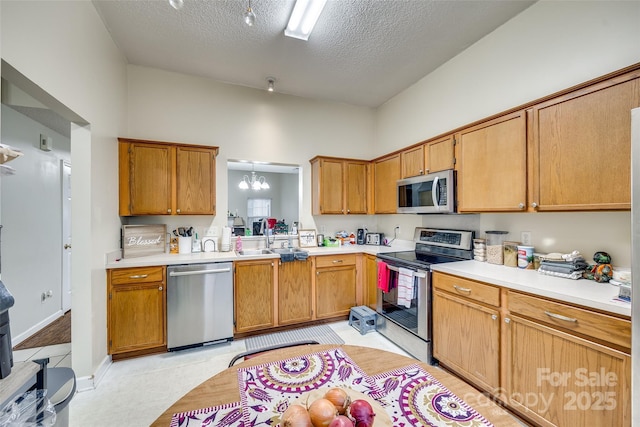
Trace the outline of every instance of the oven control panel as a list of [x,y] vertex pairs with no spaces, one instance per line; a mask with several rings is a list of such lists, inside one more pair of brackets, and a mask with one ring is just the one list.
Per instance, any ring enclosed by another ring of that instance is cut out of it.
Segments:
[[472,244],[474,232],[472,231],[458,230],[446,230],[417,227],[415,230],[414,239],[416,243],[453,248],[457,249],[470,250]]

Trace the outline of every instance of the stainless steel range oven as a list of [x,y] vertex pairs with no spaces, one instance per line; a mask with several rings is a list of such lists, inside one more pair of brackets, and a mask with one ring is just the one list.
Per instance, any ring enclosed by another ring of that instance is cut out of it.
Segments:
[[474,231],[446,230],[417,227],[414,234],[415,250],[377,254],[378,264],[377,331],[421,361],[433,364],[432,354],[431,271],[431,264],[473,259],[472,244]]

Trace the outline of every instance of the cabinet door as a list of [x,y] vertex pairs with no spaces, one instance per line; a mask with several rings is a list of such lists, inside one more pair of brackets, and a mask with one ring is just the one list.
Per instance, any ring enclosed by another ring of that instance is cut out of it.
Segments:
[[274,325],[274,260],[269,260],[237,262],[234,267],[234,289],[235,325],[237,333],[267,328]]
[[425,144],[424,154],[425,158],[425,173],[432,173],[452,169],[454,168],[454,139],[453,134],[444,138]]
[[303,261],[285,262],[278,265],[278,323],[282,325],[304,322],[312,319],[312,265],[311,258]]
[[346,211],[347,214],[367,214],[367,163],[359,162],[346,161],[344,165],[345,171],[345,189]]
[[344,214],[343,188],[344,176],[343,165],[343,161],[339,160],[324,159],[320,161],[320,201],[319,205],[321,214]]
[[176,155],[177,159],[176,182],[176,214],[207,214],[214,215],[216,202],[215,179],[215,162],[216,150],[196,147],[178,147]]
[[586,426],[601,427],[630,425],[630,356],[602,345],[511,315],[505,328],[508,335],[506,352],[507,376],[503,399],[507,399],[512,406],[538,424],[545,426]]
[[108,320],[109,354],[114,354],[152,348],[166,345],[165,310],[166,289],[162,282],[110,285],[108,299]]
[[397,181],[400,177],[401,172],[400,167],[400,155],[399,154],[382,159],[375,162],[374,167],[374,213],[397,213]]
[[499,311],[438,291],[433,292],[433,346],[434,356],[443,364],[449,367],[487,391],[494,392],[500,385],[499,376],[500,356],[499,352],[500,334]]
[[462,212],[521,211],[526,208],[526,114],[522,110],[461,131],[459,137],[460,145],[458,171],[458,210]]
[[534,175],[538,178],[534,183],[533,201],[538,211],[567,210],[630,209],[630,192],[631,124],[630,110],[640,106],[640,78],[630,80],[614,79],[533,107],[533,149],[537,160],[534,164]]
[[402,178],[407,178],[422,175],[425,173],[424,152],[424,146],[422,145],[406,150],[401,153],[402,174]]
[[366,254],[364,256],[364,304],[375,310],[377,301],[377,261],[375,256]]
[[129,175],[130,215],[164,215],[171,214],[172,187],[171,178],[172,151],[170,146],[141,143],[128,144]]
[[349,314],[351,307],[356,305],[356,266],[345,266],[343,267],[321,268],[316,270],[316,319],[340,316]]

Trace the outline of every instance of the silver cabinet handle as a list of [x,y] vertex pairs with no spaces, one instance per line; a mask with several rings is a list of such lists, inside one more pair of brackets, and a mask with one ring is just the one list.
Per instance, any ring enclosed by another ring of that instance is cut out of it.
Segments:
[[534,208],[537,208],[538,206],[539,205],[535,202],[534,202],[530,205]]
[[334,264],[341,263],[344,261],[342,260],[333,260],[332,263]]
[[453,286],[457,291],[467,293],[471,293],[471,289],[458,286],[459,285],[453,285]]
[[568,322],[577,323],[577,319],[576,318],[572,318],[558,314],[546,311],[544,313],[548,316],[555,319],[562,320]]
[[510,323],[510,318],[505,318],[505,323],[508,323],[506,324]]
[[164,290],[163,289],[163,287],[161,286],[157,289],[160,291]]
[[181,210],[179,209],[178,208],[176,212],[178,213],[181,213]]
[[519,209],[524,209],[525,205],[524,203],[519,203]]
[[196,275],[200,275],[212,273],[222,273],[231,272],[231,268],[222,268],[220,269],[197,270],[191,271],[171,271],[169,274],[170,277],[187,276]]
[[167,213],[171,213],[171,209],[169,209],[171,208],[167,209]]
[[491,316],[492,320],[496,320],[497,318],[497,316],[498,315],[494,314]]
[[147,278],[148,276],[148,274],[144,274],[140,275],[134,275],[130,276],[130,279],[140,279]]

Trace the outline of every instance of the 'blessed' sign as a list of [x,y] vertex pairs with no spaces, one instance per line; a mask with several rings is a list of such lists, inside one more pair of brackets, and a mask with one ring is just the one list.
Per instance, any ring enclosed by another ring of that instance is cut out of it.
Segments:
[[123,258],[129,258],[145,256],[164,253],[166,249],[165,243],[166,235],[166,224],[159,225],[127,225],[123,226],[122,244],[123,248]]

